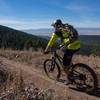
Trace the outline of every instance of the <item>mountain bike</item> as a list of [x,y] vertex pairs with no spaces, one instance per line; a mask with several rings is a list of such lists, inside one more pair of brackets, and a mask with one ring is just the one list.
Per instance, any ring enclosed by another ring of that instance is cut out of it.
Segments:
[[[92,92],[96,90],[98,86],[98,82],[97,77],[95,73],[92,69],[92,67],[91,69],[88,65],[81,63],[79,63],[73,64],[72,61],[69,67],[70,75],[68,75],[68,77],[72,85],[74,85],[76,88],[88,93]],[[44,62],[44,70],[47,76],[51,79],[55,80],[59,80],[62,73],[63,66],[62,62],[62,58],[57,52],[58,49],[54,50],[52,53],[52,57],[50,59],[46,59]]]

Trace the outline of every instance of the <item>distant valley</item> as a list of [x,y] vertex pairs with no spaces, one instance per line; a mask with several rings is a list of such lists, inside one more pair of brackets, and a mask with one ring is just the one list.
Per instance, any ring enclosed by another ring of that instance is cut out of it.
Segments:
[[[46,28],[42,29],[34,29],[22,30],[22,31],[35,35],[46,36],[50,36],[51,34],[54,30],[53,28]],[[78,30],[80,36],[81,35],[100,35],[100,28],[75,28]]]
[[[34,50],[38,50],[36,49],[43,47],[41,48],[45,48],[52,32],[53,32],[53,29],[37,29],[33,31],[34,30],[27,30],[27,32],[23,31],[25,32],[17,30],[7,27],[0,25],[0,48],[10,48],[19,50],[28,49],[32,48]],[[93,27],[90,31],[90,29],[80,29],[83,33],[85,32],[89,35],[82,35],[81,33],[80,37],[81,45],[81,49],[79,53],[81,54],[88,55],[93,54],[91,55],[96,55],[100,56],[100,35],[96,35],[98,34],[97,33],[99,34],[100,29],[99,28],[95,29],[95,27],[93,30]],[[90,32],[91,34],[91,35],[89,34]],[[92,34],[94,33],[95,33],[97,34]],[[92,30],[92,33],[91,32]]]

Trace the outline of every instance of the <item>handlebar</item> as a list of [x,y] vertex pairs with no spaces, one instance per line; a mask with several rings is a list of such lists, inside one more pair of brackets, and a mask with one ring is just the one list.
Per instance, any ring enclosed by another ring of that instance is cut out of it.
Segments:
[[63,51],[67,48],[63,45],[59,45],[58,47],[52,47],[50,51],[48,52],[56,52],[58,50],[62,50]]
[[52,53],[56,53],[58,49],[59,50],[60,50],[64,52],[66,48],[64,45],[58,45],[60,46],[54,47],[54,46],[49,49],[48,51],[44,52],[44,54]]

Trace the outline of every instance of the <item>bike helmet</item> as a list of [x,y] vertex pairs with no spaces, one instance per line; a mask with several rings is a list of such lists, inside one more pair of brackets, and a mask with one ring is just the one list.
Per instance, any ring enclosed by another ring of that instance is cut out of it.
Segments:
[[62,21],[59,19],[55,20],[52,24],[52,26],[59,26],[63,25]]

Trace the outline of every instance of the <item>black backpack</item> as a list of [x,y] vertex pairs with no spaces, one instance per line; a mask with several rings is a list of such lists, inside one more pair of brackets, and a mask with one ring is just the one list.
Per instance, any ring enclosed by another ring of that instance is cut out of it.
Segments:
[[78,39],[78,33],[76,29],[71,25],[67,24],[65,24],[63,28],[65,32],[66,31],[68,33],[68,37],[70,40],[70,42],[73,42]]

